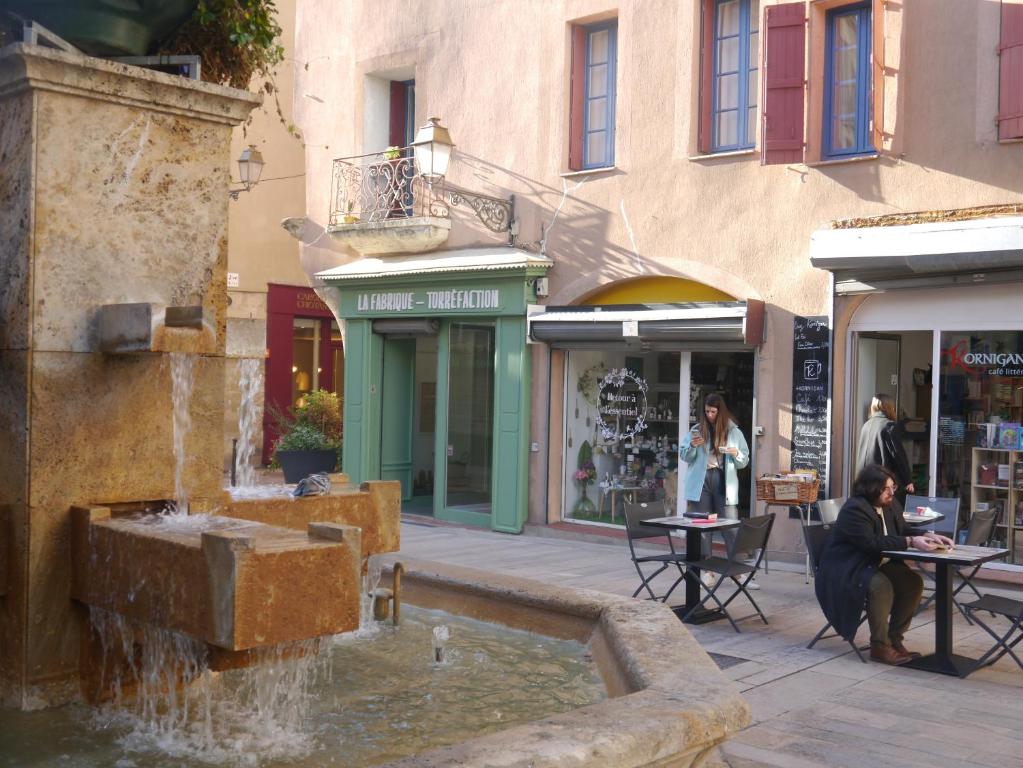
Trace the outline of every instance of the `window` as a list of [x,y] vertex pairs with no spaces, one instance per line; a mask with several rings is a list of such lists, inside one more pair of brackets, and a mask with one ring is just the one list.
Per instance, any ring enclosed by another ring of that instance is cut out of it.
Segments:
[[570,167],[575,170],[608,167],[614,165],[614,130],[617,21],[573,28],[572,107],[570,119]]
[[837,157],[874,152],[871,112],[872,103],[871,48],[871,9],[869,3],[843,7],[829,12],[826,19],[825,64],[825,81],[823,115],[823,146],[825,157]]
[[714,0],[712,11],[712,43],[710,52],[711,92],[710,151],[726,151],[752,148],[755,143],[758,82],[759,26],[759,0]]
[[390,86],[390,104],[388,142],[390,146],[404,147],[409,146],[414,138],[415,128],[415,80],[391,81]]

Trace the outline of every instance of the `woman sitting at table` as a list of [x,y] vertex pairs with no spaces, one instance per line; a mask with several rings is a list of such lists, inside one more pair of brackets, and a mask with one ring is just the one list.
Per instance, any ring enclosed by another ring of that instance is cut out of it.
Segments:
[[855,479],[852,495],[840,510],[838,518],[822,554],[815,581],[815,591],[824,614],[839,635],[852,642],[859,624],[861,611],[866,601],[871,643],[870,658],[884,663],[896,665],[905,663],[917,655],[906,649],[902,642],[921,598],[923,585],[921,577],[901,561],[885,558],[882,551],[914,548],[924,551],[953,546],[951,539],[936,533],[921,533],[906,526],[900,506],[893,501],[897,486],[892,472],[878,465],[870,464],[863,468]]

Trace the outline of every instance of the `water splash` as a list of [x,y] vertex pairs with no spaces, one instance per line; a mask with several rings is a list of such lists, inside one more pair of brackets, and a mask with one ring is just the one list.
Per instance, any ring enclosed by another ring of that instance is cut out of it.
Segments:
[[256,448],[256,429],[259,422],[259,403],[258,399],[262,384],[263,365],[260,359],[251,358],[240,361],[239,377],[240,398],[238,428],[239,432],[238,449],[236,459],[236,475],[238,487],[247,488],[255,485],[255,469],[251,461]]
[[114,728],[123,733],[118,742],[129,753],[159,753],[168,757],[217,765],[255,765],[267,760],[307,755],[314,745],[314,734],[309,725],[310,687],[332,674],[331,664],[319,653],[324,643],[315,639],[257,650],[255,665],[226,675],[210,670],[205,646],[192,638],[167,630],[130,621],[117,614],[92,607],[90,613],[91,622],[103,650],[104,682],[113,694],[112,702],[95,713],[96,725],[104,729]]
[[185,448],[187,435],[191,428],[191,417],[190,408],[191,394],[194,382],[194,355],[182,353],[170,353],[172,386],[173,430],[173,439],[175,462],[174,502],[167,511],[172,514],[188,515],[188,495],[184,480]]

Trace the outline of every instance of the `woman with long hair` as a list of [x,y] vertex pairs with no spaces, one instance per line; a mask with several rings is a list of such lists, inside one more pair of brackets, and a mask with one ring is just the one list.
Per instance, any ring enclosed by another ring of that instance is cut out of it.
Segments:
[[862,427],[858,442],[855,471],[857,475],[866,465],[877,464],[892,472],[900,489],[899,502],[904,502],[906,492],[915,493],[910,464],[902,443],[901,430],[898,425],[894,398],[884,393],[878,393],[873,397],[870,407],[869,417]]
[[[689,510],[716,514],[722,518],[738,519],[738,470],[747,466],[750,458],[748,445],[721,395],[713,393],[705,397],[700,421],[680,438],[680,457],[687,465],[684,487],[684,493]],[[729,548],[736,535],[734,531],[724,531],[723,535]],[[757,588],[752,581],[749,586]]]
[[954,546],[952,540],[940,534],[920,531],[906,526],[900,507],[892,503],[898,486],[890,470],[875,464],[868,464],[856,476],[850,497],[843,506],[823,551],[815,579],[815,591],[824,614],[836,632],[849,641],[853,640],[860,623],[860,616],[865,604],[870,632],[872,659],[887,664],[902,664],[917,656],[903,645],[903,640],[920,600],[923,586],[921,577],[902,561],[885,558],[884,551],[914,549],[925,551]]

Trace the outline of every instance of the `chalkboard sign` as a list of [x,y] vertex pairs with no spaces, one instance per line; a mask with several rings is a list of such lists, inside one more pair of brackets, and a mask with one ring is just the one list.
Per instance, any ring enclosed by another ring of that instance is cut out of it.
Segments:
[[794,320],[793,341],[793,381],[792,470],[814,468],[821,479],[820,498],[826,498],[829,426],[828,410],[830,371],[829,365],[830,331],[826,317],[806,317],[796,316]]

